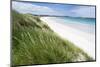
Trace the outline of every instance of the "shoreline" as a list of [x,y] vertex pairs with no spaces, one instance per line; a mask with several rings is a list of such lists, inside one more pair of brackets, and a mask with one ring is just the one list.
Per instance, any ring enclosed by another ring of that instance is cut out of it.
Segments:
[[[63,38],[68,40],[73,43],[77,46],[83,50],[85,51],[83,52],[85,52],[91,57],[94,59],[95,59],[95,35],[92,34],[85,31],[78,30],[77,25],[72,25],[72,27],[68,24],[69,25],[61,23],[56,23],[58,22],[53,19],[49,17],[41,17],[40,19],[46,23],[47,23],[50,28],[60,36]],[[80,24],[81,25],[80,28],[82,28],[82,25]]]

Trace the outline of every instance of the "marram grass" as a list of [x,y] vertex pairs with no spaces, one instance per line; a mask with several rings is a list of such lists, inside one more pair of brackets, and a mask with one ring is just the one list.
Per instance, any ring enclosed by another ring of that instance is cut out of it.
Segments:
[[85,61],[89,61],[93,59],[87,55],[84,51],[77,47],[72,43],[70,41],[66,40],[63,39],[50,29],[48,25],[44,22],[40,20],[40,17],[31,15],[32,14],[21,14],[13,10],[12,13],[12,65],[19,65],[36,64],[42,64],[59,63],[70,62]]

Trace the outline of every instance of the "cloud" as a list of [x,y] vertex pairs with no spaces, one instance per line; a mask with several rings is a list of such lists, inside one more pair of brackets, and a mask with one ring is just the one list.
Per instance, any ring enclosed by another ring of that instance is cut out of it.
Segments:
[[36,14],[40,14],[44,15],[43,14],[47,15],[50,14],[48,15],[53,14],[60,14],[50,8],[45,6],[42,6],[34,5],[30,3],[16,2],[12,2],[12,9],[13,9],[21,13],[27,13]]
[[61,6],[57,5],[53,5],[51,9],[50,4],[49,6],[45,4],[45,6],[42,5],[40,6],[33,3],[21,2],[17,2],[13,1],[12,4],[12,8],[17,11],[21,13],[28,13],[40,15],[52,15],[61,16],[65,16],[80,17],[84,17],[95,18],[95,7],[89,6],[76,6],[70,5],[72,6],[65,5],[67,6],[63,6],[59,5]]
[[70,11],[75,14],[77,15],[75,16],[86,17],[95,18],[95,7],[85,6],[81,6],[76,9]]

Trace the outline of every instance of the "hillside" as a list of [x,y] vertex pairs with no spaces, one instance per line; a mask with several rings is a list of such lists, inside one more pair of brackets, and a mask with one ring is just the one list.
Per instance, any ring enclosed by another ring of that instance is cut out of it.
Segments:
[[39,16],[34,16],[30,14],[21,14],[13,10],[12,13],[12,65],[19,65],[36,64],[40,64],[57,63],[69,62],[82,61],[89,61],[93,59],[90,57],[79,48],[77,47],[72,43],[67,40],[65,40],[63,39],[54,32],[50,28],[45,22],[41,21]]

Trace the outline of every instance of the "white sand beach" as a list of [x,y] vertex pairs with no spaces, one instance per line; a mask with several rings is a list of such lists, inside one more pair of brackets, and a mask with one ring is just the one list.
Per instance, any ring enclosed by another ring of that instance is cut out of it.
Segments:
[[56,21],[53,19],[49,17],[41,17],[41,21],[42,20],[47,23],[50,27],[50,28],[54,30],[54,32],[58,33],[59,37],[60,35],[61,37],[66,39],[70,41],[80,48],[84,50],[88,55],[95,59],[95,34],[93,33],[94,34],[84,31],[80,30],[83,29],[91,28],[86,25],[80,24],[69,24],[57,23],[61,21]]

